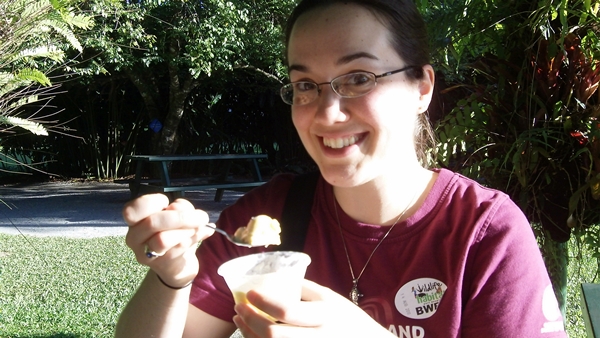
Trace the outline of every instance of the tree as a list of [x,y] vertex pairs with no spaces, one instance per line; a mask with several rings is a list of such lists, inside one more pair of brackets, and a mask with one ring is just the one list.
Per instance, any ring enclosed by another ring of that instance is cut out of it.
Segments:
[[191,93],[203,82],[215,77],[221,77],[235,69],[245,68],[272,79],[283,79],[281,55],[280,25],[292,3],[290,0],[276,2],[267,0],[250,2],[236,1],[211,0],[201,2],[171,1],[160,3],[144,3],[129,5],[119,3],[98,1],[90,3],[90,10],[97,14],[97,27],[102,27],[85,39],[88,55],[97,55],[87,67],[96,73],[109,72],[114,76],[124,75],[135,85],[144,101],[147,114],[156,131],[152,141],[153,153],[166,154],[175,152],[178,146],[178,128],[186,110],[185,104]]

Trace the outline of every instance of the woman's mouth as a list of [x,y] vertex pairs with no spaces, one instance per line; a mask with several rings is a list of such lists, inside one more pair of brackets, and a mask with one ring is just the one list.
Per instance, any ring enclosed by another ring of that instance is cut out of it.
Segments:
[[335,149],[340,149],[354,144],[361,138],[358,136],[348,136],[350,137],[336,138],[329,138],[323,137],[323,142],[324,146]]

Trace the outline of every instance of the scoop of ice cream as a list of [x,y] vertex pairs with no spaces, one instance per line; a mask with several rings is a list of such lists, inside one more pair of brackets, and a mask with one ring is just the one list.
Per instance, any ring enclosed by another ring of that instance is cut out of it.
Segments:
[[281,228],[278,221],[266,215],[259,215],[251,218],[247,226],[238,228],[235,233],[234,236],[237,240],[248,244],[252,246],[260,246],[277,245],[281,244],[280,236]]

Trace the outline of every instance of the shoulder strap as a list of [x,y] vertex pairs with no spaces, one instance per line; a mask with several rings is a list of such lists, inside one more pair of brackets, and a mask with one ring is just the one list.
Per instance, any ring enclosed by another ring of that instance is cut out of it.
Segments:
[[285,202],[281,218],[282,229],[281,240],[282,244],[278,248],[279,251],[303,251],[308,225],[309,224],[316,186],[321,172],[316,172],[302,174],[295,177],[288,192]]

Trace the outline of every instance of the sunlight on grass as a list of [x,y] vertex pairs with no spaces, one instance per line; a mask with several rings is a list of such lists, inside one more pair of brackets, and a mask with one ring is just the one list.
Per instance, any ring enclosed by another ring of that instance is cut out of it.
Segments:
[[29,237],[0,234],[0,337],[109,337],[113,335],[114,326],[122,308],[133,293],[145,273],[146,268],[137,264],[132,254],[125,245],[123,237],[110,237],[87,239],[75,239],[48,237]]

